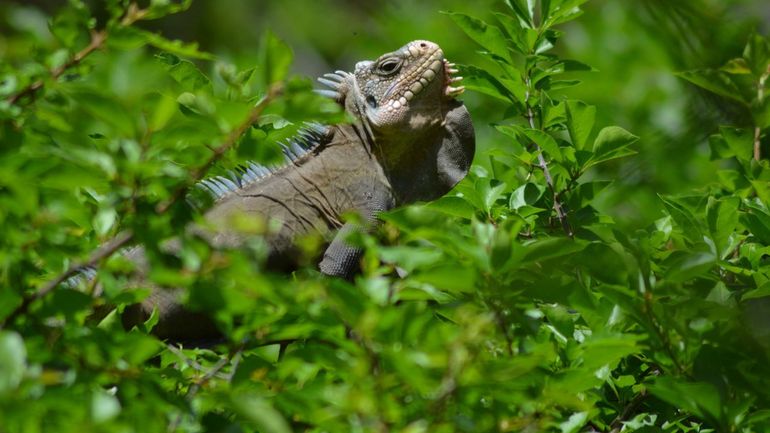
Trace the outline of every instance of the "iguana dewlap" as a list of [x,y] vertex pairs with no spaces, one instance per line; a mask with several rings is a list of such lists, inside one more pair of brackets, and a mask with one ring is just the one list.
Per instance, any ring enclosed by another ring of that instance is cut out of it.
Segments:
[[[215,204],[205,214],[208,228],[199,230],[215,247],[237,247],[243,240],[243,234],[229,229],[234,218],[243,215],[280,220],[280,231],[267,237],[270,250],[268,264],[269,268],[291,268],[295,256],[294,239],[309,232],[336,233],[324,253],[319,265],[320,271],[328,275],[349,276],[357,269],[361,251],[345,242],[346,237],[360,226],[343,222],[343,215],[356,211],[367,223],[375,223],[378,213],[404,204],[435,199],[445,194],[467,174],[474,155],[475,137],[470,115],[462,103],[455,99],[464,89],[452,85],[461,79],[451,77],[453,70],[437,44],[428,41],[416,40],[375,60],[358,62],[353,73],[341,71],[326,75],[318,80],[331,89],[317,91],[338,101],[355,121],[349,124],[327,126],[313,125],[283,147],[290,163],[278,169],[269,169],[253,164],[247,165],[237,176],[212,178],[201,184],[216,196]],[[181,333],[186,314],[165,290],[158,290],[141,306],[140,319],[155,307],[159,309],[161,319],[157,329],[160,336],[188,335],[189,329]],[[140,261],[142,252],[133,254]]]

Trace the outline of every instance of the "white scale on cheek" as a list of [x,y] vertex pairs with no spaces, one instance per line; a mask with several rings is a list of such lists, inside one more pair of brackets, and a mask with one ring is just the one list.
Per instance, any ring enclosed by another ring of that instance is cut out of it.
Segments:
[[[408,101],[412,100],[414,96],[423,90],[436,76],[443,65],[443,61],[437,58],[431,64],[430,68],[425,71],[420,78],[411,85],[409,89],[404,92],[403,96],[396,100],[391,100],[386,107],[388,111],[392,111],[407,105]],[[409,48],[409,52],[416,58],[419,54],[419,50],[413,46]]]

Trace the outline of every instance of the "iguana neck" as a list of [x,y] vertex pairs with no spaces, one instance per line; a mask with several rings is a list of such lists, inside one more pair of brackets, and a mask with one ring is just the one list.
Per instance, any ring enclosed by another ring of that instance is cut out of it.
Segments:
[[468,173],[475,150],[475,137],[470,116],[463,104],[457,101],[450,101],[443,109],[438,121],[433,122],[419,130],[413,130],[408,134],[387,134],[375,133],[375,155],[393,189],[393,194],[398,204],[432,200],[445,194],[455,186]]

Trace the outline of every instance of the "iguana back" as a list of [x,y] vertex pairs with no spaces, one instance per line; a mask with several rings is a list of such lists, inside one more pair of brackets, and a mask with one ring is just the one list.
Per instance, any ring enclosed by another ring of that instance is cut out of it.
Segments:
[[[438,45],[427,41],[413,41],[396,51],[382,56],[375,61],[358,62],[354,73],[338,71],[318,80],[332,88],[318,92],[337,100],[353,118],[353,123],[326,127],[315,125],[304,131],[301,137],[283,145],[288,163],[281,168],[269,169],[250,163],[235,176],[212,178],[201,184],[215,195],[215,203],[205,214],[206,225],[192,228],[217,247],[237,247],[245,240],[244,235],[231,228],[238,217],[279,220],[282,228],[266,237],[270,249],[268,267],[272,269],[292,269],[297,255],[295,241],[297,237],[309,233],[336,234],[325,251],[318,267],[327,275],[348,276],[356,270],[361,251],[345,241],[351,231],[363,229],[359,225],[343,222],[343,214],[356,211],[366,223],[376,224],[378,213],[404,204],[435,199],[445,194],[468,173],[475,149],[475,137],[469,114],[461,102],[454,99],[464,88],[451,86],[460,79],[451,77],[452,70]],[[189,339],[190,329],[184,327],[189,314],[176,303],[174,292],[159,289],[142,304],[125,316],[129,324],[142,320],[154,307],[160,310],[159,336]],[[143,262],[142,251],[138,250],[131,254],[137,262]]]

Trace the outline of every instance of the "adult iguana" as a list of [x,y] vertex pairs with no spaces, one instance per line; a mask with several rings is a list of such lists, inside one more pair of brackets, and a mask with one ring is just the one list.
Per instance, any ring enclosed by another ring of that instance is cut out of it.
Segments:
[[[464,89],[453,85],[461,79],[450,76],[454,71],[437,44],[419,39],[373,61],[358,62],[353,73],[341,71],[324,75],[319,81],[331,89],[317,91],[334,99],[355,119],[352,123],[331,126],[311,125],[295,139],[283,145],[287,160],[286,166],[270,169],[250,163],[232,176],[211,178],[200,184],[215,195],[215,204],[204,214],[208,228],[194,228],[216,247],[235,247],[242,243],[244,234],[228,229],[237,214],[281,220],[282,226],[278,232],[266,237],[270,249],[267,268],[280,269],[290,268],[296,253],[294,241],[297,236],[316,231],[323,233],[337,232],[325,251],[319,265],[322,273],[338,276],[348,276],[357,268],[361,251],[345,242],[348,234],[360,227],[343,221],[343,214],[357,211],[366,223],[375,223],[378,213],[404,204],[435,199],[445,194],[467,174],[475,149],[474,131],[469,114],[461,102],[454,99]],[[157,307],[160,319],[155,331],[161,336],[180,338],[201,337],[212,329],[178,306],[173,291],[158,289],[141,305],[129,310],[124,316],[124,322],[136,323]],[[145,266],[142,249],[126,254],[141,267]]]

